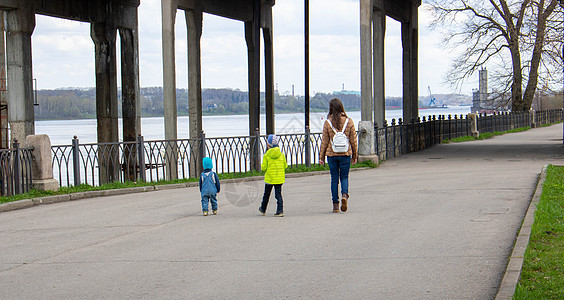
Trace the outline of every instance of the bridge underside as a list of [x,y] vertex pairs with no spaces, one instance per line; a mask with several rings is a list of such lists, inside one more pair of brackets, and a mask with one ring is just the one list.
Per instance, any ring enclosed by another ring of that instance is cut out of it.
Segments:
[[[418,119],[418,8],[421,4],[421,0],[360,0],[361,24],[361,90],[362,104],[361,117],[364,129],[368,130],[375,126],[383,127],[385,120],[385,75],[384,69],[385,65],[384,44],[386,25],[386,15],[401,22],[401,30],[403,54],[403,122],[410,122]],[[369,156],[374,154],[374,144],[371,139],[365,141],[359,149],[359,154]]]
[[[0,10],[5,11],[6,21],[6,56],[8,91],[8,121],[10,125],[12,140],[24,141],[27,136],[35,133],[34,122],[34,105],[31,38],[35,27],[35,14],[38,14],[91,23],[91,37],[95,45],[97,139],[99,143],[118,142],[118,104],[116,42],[118,30],[119,31],[121,54],[123,141],[134,141],[141,132],[140,123],[140,106],[138,54],[138,12],[139,0],[64,0],[54,1],[32,0],[0,0]],[[108,165],[99,164],[100,183],[115,181],[119,174],[119,164],[112,163]]]
[[[162,10],[163,81],[165,114],[165,136],[167,140],[177,139],[176,82],[175,49],[175,26],[177,9],[184,10],[187,25],[188,41],[189,129],[190,140],[199,138],[202,131],[201,57],[201,40],[203,16],[204,12],[245,22],[245,35],[248,51],[249,116],[249,135],[254,136],[256,131],[260,129],[260,32],[262,28],[264,42],[265,72],[265,81],[266,133],[274,133],[274,86],[273,55],[272,8],[276,1],[272,0],[161,0]],[[252,158],[251,167],[256,170],[259,165],[258,147],[251,147],[250,157]],[[196,153],[195,164],[190,171],[196,172],[201,169],[200,153]],[[171,170],[170,174],[174,176],[176,170]]]
[[8,114],[12,140],[17,139],[23,141],[27,135],[34,134],[32,52],[31,39],[35,26],[35,14],[39,14],[73,20],[91,23],[91,37],[95,45],[96,95],[96,110],[98,122],[97,136],[99,142],[118,142],[118,109],[116,49],[117,33],[119,30],[121,53],[123,141],[133,141],[141,131],[140,126],[138,47],[138,37],[137,8],[140,0],[123,0],[119,1],[101,0],[65,0],[53,1],[31,0],[0,0],[0,10],[6,11],[6,41],[8,92]]

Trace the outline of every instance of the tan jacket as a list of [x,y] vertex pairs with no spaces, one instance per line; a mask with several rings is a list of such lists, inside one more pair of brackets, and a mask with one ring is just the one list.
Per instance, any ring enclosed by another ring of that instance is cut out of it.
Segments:
[[[344,132],[344,134],[348,137],[350,145],[349,150],[345,153],[339,153],[337,154],[333,152],[331,142],[335,133],[327,121],[324,122],[322,139],[319,156],[321,160],[325,161],[325,156],[352,156],[353,159],[357,157],[357,137],[354,122],[350,117]],[[346,120],[346,116],[341,116],[341,124],[345,125],[344,124]]]

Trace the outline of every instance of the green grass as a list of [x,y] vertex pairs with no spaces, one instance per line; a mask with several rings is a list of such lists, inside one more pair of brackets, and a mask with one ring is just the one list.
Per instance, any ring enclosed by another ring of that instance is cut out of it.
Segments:
[[[6,197],[0,197],[0,203],[5,203],[19,200],[36,198],[55,195],[67,194],[90,191],[130,188],[136,187],[162,185],[171,184],[191,182],[197,182],[198,178],[190,178],[188,179],[166,180],[155,182],[117,182],[105,184],[98,186],[93,186],[82,184],[78,186],[62,187],[57,191],[44,191],[32,190],[27,193]],[[329,170],[328,165],[314,164],[309,168],[304,165],[300,165],[289,167],[286,171],[286,173],[296,173],[318,171]],[[224,173],[218,174],[219,180],[251,177],[258,176],[263,176],[265,172],[259,171],[248,171],[250,172],[230,173]],[[374,168],[378,166],[368,161],[367,162],[359,163],[352,165],[352,168]]]
[[543,186],[543,191],[535,213],[535,218],[528,247],[526,251],[520,280],[517,286],[514,299],[564,299],[564,175],[564,167],[560,167],[549,165],[545,182]]
[[530,127],[520,127],[522,128],[518,128],[502,132],[496,131],[492,133],[480,133],[478,138],[474,138],[473,136],[467,136],[456,138],[443,140],[443,143],[456,142],[466,142],[471,141],[488,139],[493,137],[509,133],[514,133],[526,131],[532,128]]
[[30,192],[7,197],[5,196],[0,197],[0,203],[12,202],[18,200],[36,198],[57,195],[91,191],[118,189],[147,186],[163,185],[170,184],[192,182],[198,181],[197,179],[191,178],[189,179],[165,180],[154,182],[117,182],[109,183],[98,186],[93,186],[85,184],[82,184],[78,186],[62,187],[57,191],[40,191],[32,189]]

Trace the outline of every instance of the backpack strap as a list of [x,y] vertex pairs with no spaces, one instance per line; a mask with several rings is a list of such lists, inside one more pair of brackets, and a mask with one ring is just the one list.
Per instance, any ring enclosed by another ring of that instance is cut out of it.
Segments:
[[[344,133],[345,130],[349,120],[349,118],[346,118],[346,120],[341,131],[341,133]],[[327,121],[330,125],[332,129],[335,133],[337,133],[336,129],[333,126],[330,120],[329,119],[329,118],[326,119]]]
[[337,133],[336,129],[334,128],[330,120],[329,119],[328,117],[326,120],[330,125],[331,129],[335,132],[333,133]]
[[342,128],[341,133],[345,133],[344,132],[347,126],[349,120],[347,117],[346,120]]

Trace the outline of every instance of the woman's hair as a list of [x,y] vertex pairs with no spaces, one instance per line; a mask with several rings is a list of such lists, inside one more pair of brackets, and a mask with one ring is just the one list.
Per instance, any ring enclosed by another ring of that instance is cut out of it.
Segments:
[[341,101],[337,98],[334,98],[330,100],[329,105],[329,112],[327,116],[327,117],[331,122],[335,128],[338,131],[342,129],[341,118],[340,116],[344,116],[348,118],[348,117],[345,112],[344,107]]

